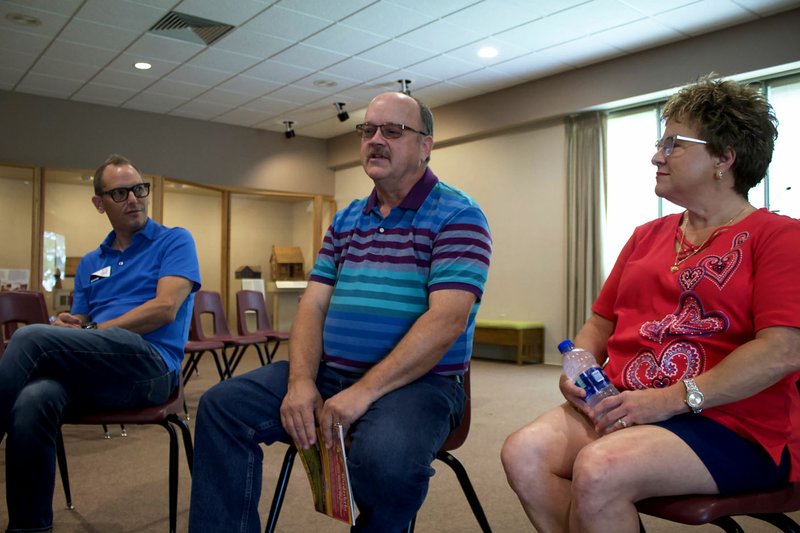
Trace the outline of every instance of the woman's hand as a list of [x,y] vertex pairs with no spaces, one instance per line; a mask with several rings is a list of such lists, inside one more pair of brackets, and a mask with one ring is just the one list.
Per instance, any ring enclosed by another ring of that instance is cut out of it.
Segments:
[[586,392],[580,387],[579,387],[569,380],[566,375],[562,373],[560,377],[559,387],[563,395],[569,404],[579,412],[590,418],[592,414],[591,408],[586,403],[584,399]]
[[634,425],[658,422],[667,419],[688,409],[683,401],[685,395],[682,382],[663,389],[627,390],[613,396],[605,398],[594,406],[590,416],[598,433],[605,434],[628,428]]

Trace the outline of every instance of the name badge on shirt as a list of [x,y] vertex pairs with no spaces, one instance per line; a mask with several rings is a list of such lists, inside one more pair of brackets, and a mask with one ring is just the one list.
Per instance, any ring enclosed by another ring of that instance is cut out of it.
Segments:
[[90,277],[89,282],[92,283],[100,279],[106,278],[111,275],[111,266],[107,266],[91,274]]

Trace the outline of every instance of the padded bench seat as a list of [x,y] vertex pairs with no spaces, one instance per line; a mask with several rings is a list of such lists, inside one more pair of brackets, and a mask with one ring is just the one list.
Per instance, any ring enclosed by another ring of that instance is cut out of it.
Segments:
[[[511,346],[516,348],[516,361],[519,366],[524,362],[537,363],[542,363],[544,355],[544,324],[530,321],[498,320],[476,320],[474,334],[473,344],[488,344],[504,346]],[[473,356],[475,352],[473,347]]]

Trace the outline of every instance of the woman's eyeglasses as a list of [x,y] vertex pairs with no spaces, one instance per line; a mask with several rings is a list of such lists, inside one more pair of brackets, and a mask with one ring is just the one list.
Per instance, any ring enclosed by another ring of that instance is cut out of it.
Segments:
[[656,141],[655,146],[657,150],[663,150],[664,156],[666,157],[670,156],[674,149],[676,141],[682,141],[703,144],[707,144],[707,141],[680,135],[672,135]]
[[150,195],[150,183],[145,182],[129,187],[125,187],[117,188],[102,192],[101,195],[109,195],[113,201],[119,203],[126,201],[130,193],[132,192],[136,198],[144,198]]

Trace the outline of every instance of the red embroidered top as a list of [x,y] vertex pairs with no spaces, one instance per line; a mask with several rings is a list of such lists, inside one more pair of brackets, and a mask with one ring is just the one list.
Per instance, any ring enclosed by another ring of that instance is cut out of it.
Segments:
[[[675,241],[681,215],[669,215],[638,227],[621,252],[592,309],[597,314],[616,323],[607,345],[608,363],[605,370],[618,388],[633,389],[668,386],[711,369],[737,347],[753,339],[757,331],[772,326],[800,327],[800,221],[760,209],[734,225],[723,228],[698,252],[681,263],[677,272],[669,271],[675,260]],[[717,421],[741,435],[762,445],[777,463],[785,447],[789,446],[792,458],[792,480],[800,480],[800,395],[795,384],[800,375],[798,371],[750,398],[704,410],[702,414]]]

